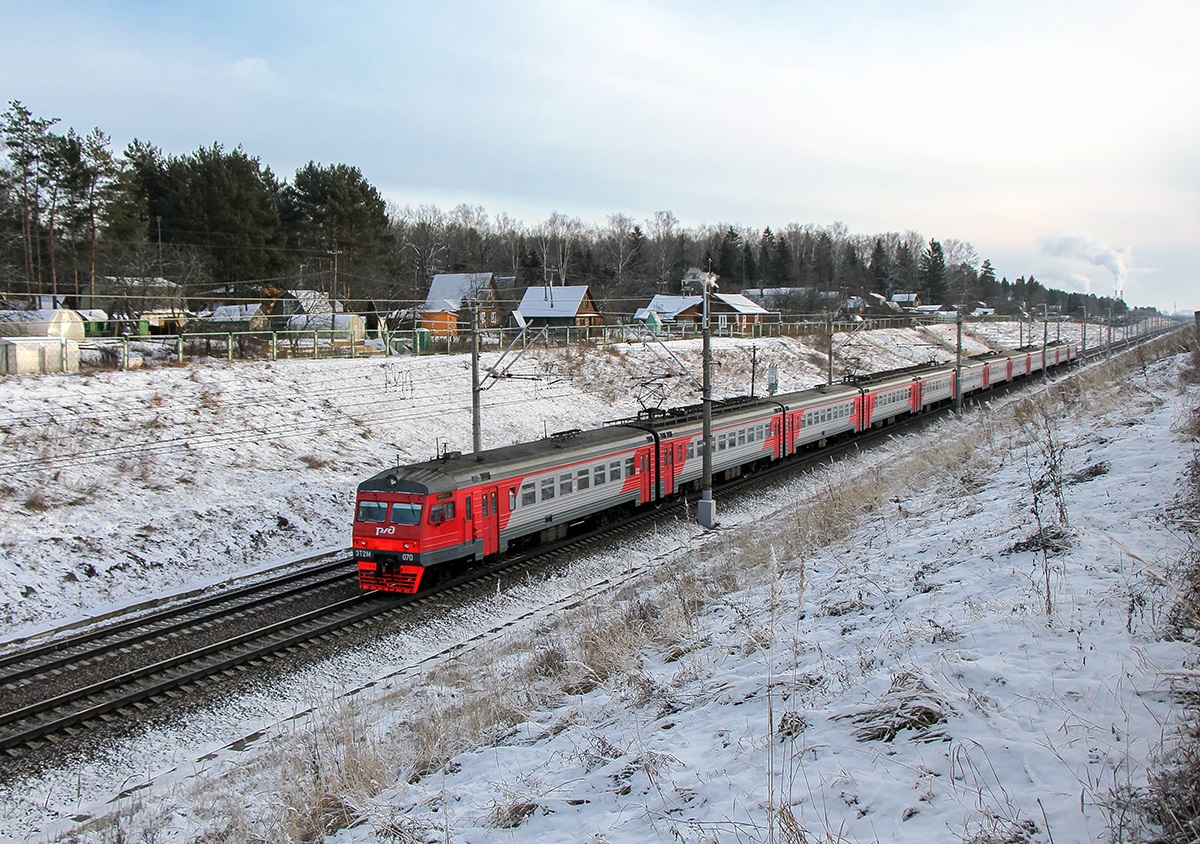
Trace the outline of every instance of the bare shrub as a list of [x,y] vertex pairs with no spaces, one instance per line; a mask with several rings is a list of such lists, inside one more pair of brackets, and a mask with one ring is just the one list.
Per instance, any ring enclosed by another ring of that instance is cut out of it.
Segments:
[[301,462],[311,469],[319,469],[328,467],[331,463],[330,459],[316,455],[305,455],[300,458]]

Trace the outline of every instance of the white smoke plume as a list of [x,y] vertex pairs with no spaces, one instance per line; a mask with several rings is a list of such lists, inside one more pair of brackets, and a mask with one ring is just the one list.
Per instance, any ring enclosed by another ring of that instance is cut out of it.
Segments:
[[1133,259],[1130,247],[1114,247],[1102,239],[1086,233],[1069,233],[1041,238],[1039,244],[1044,253],[1054,257],[1072,261],[1084,261],[1089,264],[1105,268],[1113,274],[1115,291],[1118,298],[1122,297]]

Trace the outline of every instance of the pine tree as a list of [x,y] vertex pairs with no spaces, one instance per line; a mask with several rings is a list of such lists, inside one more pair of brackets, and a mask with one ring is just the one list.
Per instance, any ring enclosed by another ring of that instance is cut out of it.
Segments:
[[919,279],[921,286],[921,297],[927,304],[942,304],[946,295],[946,271],[944,254],[940,243],[936,240],[931,239],[927,248],[923,254],[919,266]]
[[872,292],[884,295],[888,294],[892,278],[893,265],[884,245],[882,238],[876,237],[870,262],[870,272],[872,283]]
[[358,168],[342,164],[323,166],[310,162],[297,172],[293,183],[283,190],[282,220],[286,222],[290,242],[303,254],[310,255],[336,273],[334,294],[349,300],[353,298],[353,281],[357,276],[381,266],[387,237],[388,225],[385,203],[379,192],[365,178]]

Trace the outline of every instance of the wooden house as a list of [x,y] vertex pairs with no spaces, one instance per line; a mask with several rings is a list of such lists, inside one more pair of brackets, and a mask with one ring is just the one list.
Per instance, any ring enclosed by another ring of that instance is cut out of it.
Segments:
[[595,301],[586,285],[574,286],[562,286],[540,285],[527,288],[516,311],[527,325],[535,327],[573,327],[602,326],[604,321]]
[[482,328],[499,327],[500,319],[497,289],[494,275],[489,272],[478,273],[456,273],[438,274],[433,277],[425,303],[420,307],[421,327],[428,330],[435,336],[457,336],[460,325],[469,326],[472,318],[472,308],[478,311],[478,325]]

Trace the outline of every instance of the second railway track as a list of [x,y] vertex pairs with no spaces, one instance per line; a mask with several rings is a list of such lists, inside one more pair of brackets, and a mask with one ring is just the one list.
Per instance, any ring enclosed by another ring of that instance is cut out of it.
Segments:
[[[358,592],[355,564],[346,553],[286,574],[131,617],[48,638],[44,642],[0,652],[0,751],[17,756],[46,742],[57,743],[92,721],[134,717],[157,702],[169,700],[190,684],[271,657],[376,616],[463,589],[465,584],[519,571],[551,566],[571,549],[594,543],[603,536],[616,544],[622,535],[664,518],[678,518],[677,506],[639,513],[627,521],[598,528],[482,568],[412,597]],[[801,471],[850,451],[862,450],[911,426],[927,423],[945,412],[927,414],[779,465],[771,470],[724,484],[725,495],[769,477]]]

